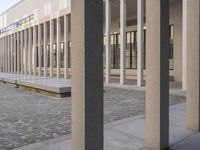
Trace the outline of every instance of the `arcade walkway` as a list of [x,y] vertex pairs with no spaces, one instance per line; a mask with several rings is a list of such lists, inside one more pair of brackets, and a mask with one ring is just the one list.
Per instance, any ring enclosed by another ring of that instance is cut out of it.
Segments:
[[[55,138],[59,140],[62,136],[70,133],[70,110],[71,98],[53,98],[14,88],[12,85],[2,84],[1,83],[0,90],[0,149],[8,149],[20,147],[24,145],[28,145],[50,139]],[[140,114],[140,116],[144,115],[145,105],[145,97],[144,88],[140,88],[133,86],[128,85],[122,88],[117,85],[119,84],[111,84],[105,86],[104,99],[104,122],[106,127],[115,124],[117,124],[113,126],[117,126],[118,122],[121,122],[123,127],[123,119],[127,120],[131,123],[134,117]],[[183,92],[175,87],[171,90],[170,101],[170,105],[185,103],[185,96]],[[142,118],[137,121],[141,122],[143,118]],[[116,137],[116,141],[113,139],[116,143],[118,140]],[[111,142],[109,138],[107,142]],[[113,133],[113,135],[118,136]],[[140,133],[143,135],[143,132]]]
[[[104,127],[105,129],[104,133],[105,139],[104,150],[139,150],[143,149],[148,150],[145,146],[145,142],[144,138],[145,138],[144,118],[143,114],[127,118],[106,124]],[[185,128],[186,124],[185,123],[185,103],[181,104],[178,104],[170,107],[170,145],[172,150],[196,150],[200,148],[200,143],[195,139],[199,139],[200,135],[195,133],[191,130]],[[15,149],[16,150],[71,150],[70,135],[66,135],[68,136],[64,136],[38,143]]]

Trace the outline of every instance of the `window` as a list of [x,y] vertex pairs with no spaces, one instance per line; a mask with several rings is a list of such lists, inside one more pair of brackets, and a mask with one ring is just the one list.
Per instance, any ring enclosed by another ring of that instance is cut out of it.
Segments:
[[57,67],[57,44],[54,44],[53,47],[53,67]]
[[44,49],[42,44],[41,49],[41,67],[44,67]]
[[112,34],[111,37],[111,68],[115,69],[119,69],[120,67],[120,42],[119,44],[120,34],[118,33],[114,34]]
[[68,44],[68,67],[71,68],[71,41],[69,41]]
[[60,64],[61,68],[64,68],[64,54],[65,56],[64,49],[64,42],[62,42],[61,45],[60,56],[61,54],[60,58],[61,56],[60,60],[61,59],[60,63],[62,64]]
[[174,43],[174,26],[172,25],[170,25],[170,43],[169,58],[169,69],[172,70],[174,69],[174,53],[173,55],[174,51],[174,47],[173,49]]
[[47,48],[47,67],[50,67],[50,45],[48,43]]
[[37,57],[39,57],[38,53],[39,55],[38,51],[38,47],[36,47],[36,67],[39,67],[39,58]]

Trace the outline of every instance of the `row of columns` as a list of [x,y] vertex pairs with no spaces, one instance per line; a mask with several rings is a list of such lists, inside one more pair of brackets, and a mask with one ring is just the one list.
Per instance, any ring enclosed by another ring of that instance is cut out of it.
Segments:
[[[95,0],[73,0],[72,5],[72,77],[72,150],[103,150],[103,55],[102,51],[103,41],[103,22],[102,18],[103,10],[103,1]],[[167,0],[148,0],[146,3],[146,17],[147,39],[146,43],[147,47],[147,66],[146,89],[146,104],[145,127],[146,134],[145,139],[147,147],[153,150],[158,150],[167,149],[169,146],[169,41],[169,10],[170,2]],[[199,95],[200,89],[200,66],[199,62],[200,38],[200,0],[186,0],[187,24],[187,53],[187,85],[187,114],[187,128],[191,129],[195,131],[200,131],[200,99]],[[109,37],[110,30],[110,1],[106,0],[106,43],[108,44],[106,48],[106,54],[109,58],[110,36]],[[108,57],[106,60],[107,65],[106,74],[106,82],[108,82],[110,78],[109,70],[110,64]],[[124,12],[124,0],[121,5]],[[122,62],[120,66],[124,66]],[[121,23],[124,21],[122,18]]]
[[[144,79],[143,71],[144,63],[143,65],[144,53],[144,5],[144,0],[138,0],[138,5],[137,9],[138,19],[137,32],[138,30],[137,37],[138,41],[137,48],[138,52],[137,61],[137,85],[142,87],[143,83],[143,77]],[[120,84],[125,84],[126,75],[125,60],[126,38],[126,20],[127,22],[126,15],[126,1],[128,0],[120,0]],[[111,5],[112,1],[110,0],[106,0],[105,3],[105,22],[106,50],[106,74],[105,72],[106,83],[110,83],[111,77]]]
[[[49,32],[50,46],[50,68],[48,69],[47,66],[48,58],[47,54],[48,34],[47,28],[48,22],[45,22],[26,29],[23,29],[14,33],[11,33],[1,38],[0,39],[0,44],[2,49],[0,52],[1,61],[0,62],[1,72],[15,73],[19,74],[34,75],[42,76],[42,70],[43,68],[43,76],[47,78],[49,69],[50,74],[49,76],[53,78],[53,56],[54,32],[54,20],[49,20],[50,28]],[[68,78],[68,55],[69,51],[68,47],[69,35],[69,15],[64,15],[64,53],[64,78]],[[56,39],[57,47],[57,71],[56,75],[59,79],[61,74],[60,70],[61,66],[60,62],[61,56],[61,17],[56,18],[56,26],[57,30],[56,35],[57,41]],[[36,66],[37,56],[36,57],[37,51],[38,46],[38,67]],[[43,61],[44,67],[42,68],[42,49],[43,51]],[[41,48],[43,44],[43,49]],[[43,34],[43,39],[42,37]]]
[[[144,13],[144,0],[138,0],[137,3],[137,55],[137,83],[138,87],[143,85],[144,77],[144,70],[143,72],[144,64]],[[125,58],[126,40],[125,42],[126,36],[126,0],[120,0],[120,38],[120,69],[120,84],[125,84],[126,75],[125,62]],[[106,68],[105,72],[106,83],[110,83],[111,75],[111,19],[111,5],[112,1],[110,0],[106,0],[105,3],[105,21],[106,49]],[[183,29],[182,34],[183,32],[182,45],[182,88],[185,92],[186,90],[186,82],[187,54],[187,4],[186,6],[187,0],[183,0],[183,21],[182,26],[183,24]]]

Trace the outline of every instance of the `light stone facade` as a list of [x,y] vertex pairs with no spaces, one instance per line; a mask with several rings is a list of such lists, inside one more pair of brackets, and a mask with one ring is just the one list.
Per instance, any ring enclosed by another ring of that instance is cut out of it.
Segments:
[[[2,60],[0,64],[2,72],[28,74],[32,75],[55,77],[69,77],[71,64],[72,63],[72,150],[103,150],[103,71],[106,83],[110,83],[114,75],[120,76],[120,82],[123,86],[126,78],[136,78],[139,74],[138,81],[138,86],[142,86],[143,79],[146,79],[146,113],[145,118],[146,136],[146,144],[148,148],[155,150],[166,149],[169,145],[169,74],[174,77],[174,80],[182,83],[187,96],[187,127],[195,131],[200,131],[199,87],[199,34],[200,0],[154,0],[140,1],[137,6],[137,0],[105,0],[105,2],[97,0],[72,0],[72,16],[71,13],[70,2],[63,0],[54,5],[54,1],[40,1],[40,6],[31,5],[28,0],[24,0],[11,8],[2,14],[1,21],[4,28],[6,25],[13,24],[1,30],[0,39],[1,46],[0,55]],[[21,14],[12,15],[19,10],[26,9],[26,4],[28,9]],[[103,30],[104,32],[104,65],[105,69],[103,70]],[[14,62],[18,62],[19,67],[13,67]],[[144,64],[145,70],[141,69],[143,65],[141,60],[144,59]],[[18,34],[17,39],[13,41],[14,34]],[[104,22],[103,19],[103,9],[104,11]],[[140,50],[139,54],[136,50]],[[147,38],[142,39],[143,36]]]
[[[9,54],[5,60],[9,59],[7,67],[11,69],[15,61],[19,63],[15,65],[21,65],[21,67],[17,67],[7,71],[13,73],[18,72],[16,73],[22,72],[25,74],[66,78],[71,72],[71,53],[70,49],[71,45],[71,32],[70,28],[71,16],[71,0],[58,0],[60,1],[46,0],[38,1],[38,3],[34,1],[23,0],[18,3],[0,15],[0,26],[3,30],[6,26],[9,31],[1,33],[1,43],[3,43],[3,37],[11,39],[10,35],[19,34],[20,40],[16,39],[15,42],[19,41],[15,48]],[[139,13],[137,9],[137,0],[132,1],[130,0],[125,0],[125,13],[120,15],[120,1],[109,1],[110,5],[109,9],[110,13],[110,28],[109,30],[110,34],[118,35],[118,45],[113,43],[113,39],[111,36],[108,42],[112,44],[108,47],[110,55],[107,55],[106,42],[106,24],[108,20],[106,20],[106,2],[104,3],[105,11],[104,16],[105,20],[104,27],[105,34],[104,51],[105,54],[104,59],[105,77],[108,84],[110,81],[107,76],[120,76],[121,78],[120,83],[124,84],[126,79],[137,79],[140,87],[142,84],[142,80],[145,79],[146,73],[146,69],[141,69],[145,66],[144,61],[146,62],[146,52],[139,53],[140,45],[143,52],[146,48],[144,44],[146,37],[143,41],[136,40],[131,43],[132,47],[137,44],[137,46],[134,53],[130,52],[133,49],[129,48],[129,52],[120,51],[121,48],[127,49],[128,42],[126,40],[129,33],[135,32],[139,29],[137,25],[137,18]],[[172,0],[170,7],[170,23],[173,27],[172,32],[172,44],[173,48],[172,53],[170,75],[175,81],[182,82],[182,6],[182,2],[179,0]],[[133,67],[127,67],[131,61],[126,59],[128,53],[135,58],[128,58],[128,59],[132,59]],[[122,22],[122,15],[124,16],[124,24],[123,28],[120,28],[120,18]],[[143,28],[146,30],[145,23],[141,18]],[[20,23],[19,27],[15,27],[16,23]],[[122,39],[120,36],[123,32],[124,30],[124,35]],[[3,72],[3,63],[2,59],[1,69]],[[32,32],[34,27],[37,33]],[[116,52],[120,54],[114,54],[114,47]],[[145,8],[143,14],[145,19]],[[51,25],[53,31],[49,30]],[[113,63],[115,63],[116,67],[113,67]],[[134,38],[138,39],[137,34]],[[15,23],[13,26],[8,26],[14,23]],[[27,36],[27,41],[25,40],[25,36]],[[140,35],[143,37],[144,32]],[[22,48],[23,52],[19,53]],[[120,44],[122,40],[124,44]],[[42,30],[39,33],[38,29]],[[60,41],[61,44],[56,44]],[[2,51],[2,58],[3,56],[3,49]],[[43,48],[44,43],[46,46]],[[21,46],[17,45],[21,43]],[[10,57],[11,54],[14,57]],[[37,35],[41,34],[41,36]]]

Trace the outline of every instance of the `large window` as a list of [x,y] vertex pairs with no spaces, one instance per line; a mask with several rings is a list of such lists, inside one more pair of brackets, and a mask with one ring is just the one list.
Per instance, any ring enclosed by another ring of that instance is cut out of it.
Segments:
[[50,67],[50,45],[48,43],[47,48],[47,67]]
[[71,68],[71,41],[69,41],[68,44],[68,67]]
[[120,40],[120,34],[118,33],[114,34],[112,34],[111,37],[111,68],[115,69],[119,69],[120,67],[120,45],[119,40],[120,42],[119,38]]
[[170,44],[169,59],[169,67],[172,71],[174,68],[174,47],[173,49],[174,43],[174,26],[172,25],[170,25]]
[[127,69],[137,68],[137,41],[136,43],[137,39],[137,35],[136,31],[129,31],[131,32],[127,32],[126,35],[126,48],[125,52],[126,66]]
[[38,60],[39,55],[38,51],[38,47],[36,47],[36,67],[39,67],[39,58]]
[[64,54],[65,56],[64,49],[64,43],[62,41],[61,45],[60,54],[61,59],[60,57],[61,60],[60,61],[61,65],[60,63],[62,69],[63,67],[64,69]]
[[[125,58],[125,65],[127,69],[137,69],[137,31],[130,31],[126,33],[126,41]],[[111,68],[114,69],[119,69],[120,67],[120,33],[113,33],[115,34],[111,34]],[[174,42],[174,26],[172,25],[170,25],[170,46],[169,53],[170,53],[169,60],[169,69],[173,70],[174,66],[174,48],[173,50]],[[146,67],[146,31],[144,28],[144,70]],[[105,66],[105,41],[106,37],[104,35],[104,51],[103,49],[104,56],[103,54],[104,60],[104,68]]]
[[53,47],[53,67],[57,67],[57,44],[54,44]]
[[41,49],[41,67],[44,67],[44,49],[42,44]]

